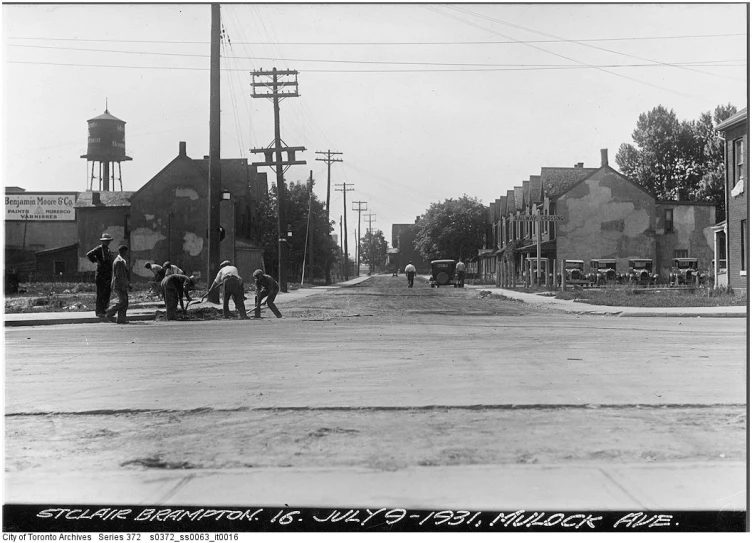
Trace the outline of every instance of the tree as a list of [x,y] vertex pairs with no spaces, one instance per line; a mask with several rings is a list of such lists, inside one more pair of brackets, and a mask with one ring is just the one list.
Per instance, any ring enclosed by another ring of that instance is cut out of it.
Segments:
[[483,246],[487,215],[487,211],[484,205],[476,199],[464,195],[457,199],[448,199],[441,203],[433,203],[417,223],[418,231],[415,240],[415,248],[424,259],[429,260],[443,258],[469,258],[477,254],[478,250]]
[[[307,235],[313,237],[314,272],[313,278],[325,275],[326,265],[336,263],[339,259],[338,247],[332,238],[333,224],[327,220],[324,206],[318,199],[314,193],[310,199],[309,183],[288,183],[287,198],[287,229],[282,236],[287,237],[287,231],[292,232],[292,236],[288,237],[289,249],[288,279],[301,277],[304,253],[306,257],[306,276],[310,259],[310,247],[306,248]],[[272,186],[259,205],[259,213],[260,241],[262,245],[268,273],[275,273],[278,268],[278,235],[276,185]],[[311,212],[310,230],[308,219],[310,202]]]
[[372,271],[385,262],[387,249],[387,243],[381,230],[377,230],[375,233],[368,231],[363,237],[360,242],[360,250],[361,258],[364,263],[369,264]]
[[702,113],[698,121],[679,121],[674,112],[660,105],[648,112],[640,115],[632,137],[635,145],[623,143],[616,154],[616,161],[622,173],[645,188],[659,199],[668,200],[678,200],[711,201],[716,203],[718,221],[723,217],[725,206],[723,191],[723,147],[717,136],[715,126],[736,112],[736,107],[729,105],[716,107],[714,116],[710,112]]

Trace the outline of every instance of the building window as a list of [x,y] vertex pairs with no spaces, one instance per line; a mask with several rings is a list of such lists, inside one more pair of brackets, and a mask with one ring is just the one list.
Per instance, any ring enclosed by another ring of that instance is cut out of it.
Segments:
[[747,220],[741,220],[741,271],[746,273],[746,258],[748,254],[748,241]]
[[675,250],[674,251],[674,258],[688,258],[689,256],[689,251],[686,249],[681,250],[677,249]]
[[733,181],[735,185],[739,180],[743,178],[744,154],[744,140],[741,138],[734,141],[734,169],[735,169]]
[[673,232],[674,230],[673,219],[673,209],[666,209],[665,212],[665,231],[666,233]]

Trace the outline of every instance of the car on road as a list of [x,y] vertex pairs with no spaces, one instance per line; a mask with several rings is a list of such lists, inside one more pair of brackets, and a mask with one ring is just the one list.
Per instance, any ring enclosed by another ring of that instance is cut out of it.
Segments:
[[590,271],[586,277],[591,284],[597,286],[604,285],[608,283],[615,283],[621,281],[621,274],[616,271],[616,259],[590,259]]
[[[566,282],[569,284],[578,284],[580,285],[588,283],[585,273],[585,265],[583,260],[565,260],[564,269],[565,267]],[[560,272],[557,276],[557,282],[560,286],[562,278]]]
[[672,267],[670,275],[670,283],[673,285],[690,285],[705,284],[708,276],[705,272],[698,269],[698,258],[674,258],[672,261]]
[[449,259],[441,259],[431,261],[431,276],[429,280],[430,285],[437,288],[441,286],[451,285],[455,287],[457,286],[455,275],[456,261]]
[[659,274],[653,272],[653,263],[652,259],[633,258],[628,260],[628,271],[626,275],[627,282],[632,284],[649,285],[654,285],[658,283],[659,279]]

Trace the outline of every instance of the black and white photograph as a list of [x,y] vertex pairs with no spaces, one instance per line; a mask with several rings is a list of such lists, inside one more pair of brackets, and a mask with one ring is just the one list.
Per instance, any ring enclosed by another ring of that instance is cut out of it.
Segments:
[[2,527],[5,541],[60,541],[68,534],[89,541],[250,541],[249,532],[557,532],[749,532],[749,141],[749,2],[707,3],[359,3],[234,2],[220,3],[3,3],[2,7],[2,168],[4,183],[4,460]]

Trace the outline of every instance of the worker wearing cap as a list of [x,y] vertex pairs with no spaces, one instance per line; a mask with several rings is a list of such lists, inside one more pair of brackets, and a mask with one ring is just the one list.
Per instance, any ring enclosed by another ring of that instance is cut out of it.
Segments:
[[243,284],[242,279],[236,267],[231,265],[230,261],[226,260],[220,264],[220,268],[215,279],[209,289],[209,291],[222,284],[223,294],[223,312],[224,318],[230,318],[229,305],[229,301],[231,297],[239,313],[239,318],[244,319],[248,318],[244,305]]
[[109,233],[103,233],[100,238],[101,244],[90,251],[86,255],[89,260],[97,265],[95,276],[95,282],[97,291],[95,315],[101,319],[105,319],[105,314],[110,300],[111,292],[111,285],[113,274],[113,264],[114,256],[108,248],[113,238]]
[[176,266],[171,264],[169,261],[166,261],[163,266],[164,272],[165,270],[164,276],[167,276],[173,274],[179,274],[183,275],[184,274],[183,270]]
[[111,288],[118,297],[118,301],[109,308],[105,314],[107,320],[112,320],[116,312],[117,318],[116,322],[119,324],[126,324],[126,314],[128,307],[128,291],[130,287],[130,274],[125,257],[128,251],[128,247],[122,244],[118,250],[118,254],[113,263],[112,283]]
[[262,301],[266,298],[267,305],[277,318],[283,317],[274,303],[274,301],[279,291],[278,283],[269,275],[264,274],[262,270],[258,269],[253,274],[253,278],[255,282],[256,294],[255,317],[259,319]]
[[408,264],[405,268],[405,273],[407,277],[408,283],[408,288],[413,288],[415,273],[416,275],[416,269],[410,260]]
[[166,310],[166,320],[174,320],[177,316],[177,311],[178,301],[182,311],[185,311],[183,297],[185,297],[186,301],[190,302],[189,290],[193,289],[195,285],[195,278],[186,276],[182,274],[172,274],[165,277],[161,282],[161,289],[164,295]]

